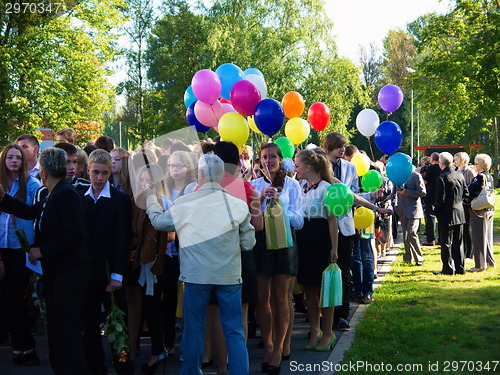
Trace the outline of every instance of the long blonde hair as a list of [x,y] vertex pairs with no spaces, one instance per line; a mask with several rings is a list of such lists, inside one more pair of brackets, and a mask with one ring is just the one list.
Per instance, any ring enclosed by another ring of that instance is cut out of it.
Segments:
[[316,152],[316,150],[322,150],[318,148],[319,149],[311,150],[307,149],[299,151],[296,156],[303,162],[311,167],[315,172],[319,174],[321,179],[330,183],[333,183],[333,172],[331,164],[326,157],[320,152]]
[[110,154],[115,151],[118,152],[121,158],[121,168],[119,174],[121,185],[121,190],[127,194],[132,196],[132,189],[130,180],[129,165],[130,156],[129,152],[122,148],[114,148],[110,153]]

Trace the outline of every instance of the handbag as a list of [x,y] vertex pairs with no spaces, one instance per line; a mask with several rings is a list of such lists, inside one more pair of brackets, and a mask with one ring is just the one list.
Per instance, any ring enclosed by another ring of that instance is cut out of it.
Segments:
[[471,208],[474,210],[481,210],[489,208],[494,207],[495,201],[494,194],[495,196],[495,190],[487,187],[486,182],[486,177],[483,180],[483,186],[481,191],[478,196],[471,201]]
[[281,200],[271,199],[264,213],[264,217],[266,240],[266,248],[271,250],[276,249],[281,249],[291,247],[293,246],[293,240],[291,230],[290,221],[286,206]]
[[338,306],[342,306],[342,279],[341,270],[339,266],[335,263],[331,263],[323,272],[322,277],[320,297],[320,303],[319,307],[322,308]]

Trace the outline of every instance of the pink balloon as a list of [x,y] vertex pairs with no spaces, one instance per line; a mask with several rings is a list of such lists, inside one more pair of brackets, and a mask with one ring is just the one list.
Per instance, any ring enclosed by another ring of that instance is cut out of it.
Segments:
[[218,75],[214,72],[208,69],[204,69],[199,71],[193,76],[191,85],[193,90],[194,94],[198,100],[208,104],[214,104],[220,96],[222,86]]
[[239,113],[244,116],[250,116],[254,114],[256,106],[261,100],[261,96],[260,92],[256,86],[251,82],[247,80],[240,80],[234,84],[231,90],[230,94],[231,102],[235,110]]
[[221,104],[221,103],[217,101],[211,105],[200,101],[197,101],[194,107],[194,111],[195,115],[199,122],[206,126],[210,127],[214,127],[218,125],[219,118],[224,114],[224,109]]
[[230,112],[236,112],[236,111],[232,105],[228,103],[221,103],[222,106],[224,111],[224,114]]

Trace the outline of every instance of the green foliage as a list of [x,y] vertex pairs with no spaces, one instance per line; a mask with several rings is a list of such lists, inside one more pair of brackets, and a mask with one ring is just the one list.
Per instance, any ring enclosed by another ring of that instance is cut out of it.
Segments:
[[150,62],[149,76],[156,91],[150,98],[152,120],[163,133],[186,126],[183,98],[184,91],[190,84],[192,76],[199,70],[206,68],[214,70],[223,63],[231,62],[244,69],[255,67],[263,71],[268,87],[268,96],[280,100],[287,91],[298,91],[305,97],[307,117],[307,107],[317,101],[325,102],[332,111],[331,125],[323,132],[335,130],[345,132],[350,113],[355,103],[367,100],[359,79],[359,71],[351,62],[337,57],[335,44],[331,36],[332,24],[325,14],[323,1],[318,0],[296,1],[272,0],[262,1],[254,0],[216,1],[210,9],[202,5],[195,11],[184,1],[167,1],[164,18],[155,23],[148,48],[148,58]]
[[0,121],[8,126],[0,130],[0,139],[26,132],[42,126],[48,126],[56,129],[69,126],[76,120],[99,121],[104,110],[110,108],[110,100],[114,95],[113,89],[106,77],[109,72],[105,66],[114,57],[115,47],[112,29],[120,24],[122,0],[86,0],[58,17],[42,14],[34,15],[30,13],[3,14],[0,20]]
[[410,29],[416,38],[419,55],[416,74],[413,82],[420,92],[419,100],[423,103],[428,112],[436,112],[442,120],[441,136],[458,143],[485,143],[487,147],[481,151],[490,152],[499,158],[499,129],[494,123],[499,114],[500,92],[500,7],[498,1],[490,0],[457,0],[454,9],[446,15],[432,15],[419,19],[411,25]]

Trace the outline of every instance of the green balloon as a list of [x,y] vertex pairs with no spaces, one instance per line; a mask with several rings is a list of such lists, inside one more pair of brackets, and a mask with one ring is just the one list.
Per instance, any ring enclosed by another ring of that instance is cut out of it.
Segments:
[[276,143],[280,149],[282,154],[283,158],[293,158],[293,157],[295,150],[295,146],[291,143],[289,139],[285,137],[280,137],[273,143]]
[[342,183],[336,183],[329,186],[325,194],[324,203],[331,215],[339,217],[344,215],[349,212],[353,205],[354,201],[354,194],[350,188],[346,185]]
[[376,170],[369,170],[366,174],[362,176],[361,183],[363,190],[367,192],[373,192],[377,190],[382,186],[383,178],[381,174]]

